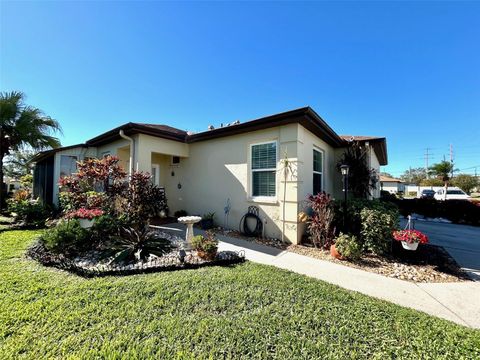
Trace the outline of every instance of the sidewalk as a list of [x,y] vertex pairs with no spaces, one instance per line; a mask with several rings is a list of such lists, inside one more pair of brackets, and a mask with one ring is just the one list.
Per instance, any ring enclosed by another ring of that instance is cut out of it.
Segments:
[[[414,309],[467,326],[480,329],[480,282],[440,283],[414,283],[387,277],[327,261],[313,258],[227,236],[217,235],[220,241],[219,250],[244,251],[247,260],[288,270],[334,284],[346,289],[358,292]],[[183,237],[185,232],[183,225],[175,223],[164,226],[162,230],[170,232]],[[201,229],[195,229],[196,234],[204,233]]]

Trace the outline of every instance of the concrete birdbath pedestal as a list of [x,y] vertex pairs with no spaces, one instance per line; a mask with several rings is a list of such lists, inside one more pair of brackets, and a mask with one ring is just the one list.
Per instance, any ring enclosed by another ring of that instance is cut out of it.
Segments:
[[180,217],[177,219],[179,223],[185,224],[187,225],[185,241],[186,241],[186,244],[189,248],[191,245],[191,239],[192,239],[194,235],[193,230],[193,224],[198,223],[202,218],[198,216],[183,216],[185,217]]

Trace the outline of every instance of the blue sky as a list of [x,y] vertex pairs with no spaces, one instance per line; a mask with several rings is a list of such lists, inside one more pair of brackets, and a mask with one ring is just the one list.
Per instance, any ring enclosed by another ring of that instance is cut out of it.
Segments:
[[198,131],[206,129],[207,125],[250,119],[307,105],[311,106],[340,134],[372,135],[387,136],[390,164],[383,169],[399,176],[407,167],[423,166],[425,148],[431,148],[430,163],[439,161],[449,154],[449,145],[453,144],[456,167],[472,174],[476,165],[480,168],[480,2],[400,2],[290,3],[286,2],[236,3],[94,2],[4,2],[0,4],[0,86],[2,91],[19,90],[27,93],[27,101],[59,120],[64,128],[63,145],[81,142],[113,127],[128,122],[164,123],[187,130]]

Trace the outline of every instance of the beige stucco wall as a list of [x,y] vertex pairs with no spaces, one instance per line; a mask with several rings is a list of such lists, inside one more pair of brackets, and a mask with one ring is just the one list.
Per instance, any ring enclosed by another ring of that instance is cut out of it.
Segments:
[[[230,198],[231,210],[229,215],[228,228],[237,229],[241,218],[247,211],[248,206],[254,205],[259,208],[261,218],[266,220],[265,229],[266,236],[280,238],[282,226],[282,211],[284,183],[278,170],[276,178],[276,198],[261,201],[254,199],[250,196],[251,175],[249,170],[250,166],[250,144],[272,141],[277,141],[277,169],[281,168],[281,160],[286,152],[291,160],[296,164],[297,156],[297,125],[278,127],[265,130],[189,144],[189,156],[181,158],[179,166],[173,166],[167,163],[168,171],[165,180],[165,186],[171,213],[182,208],[192,214],[201,215],[208,212],[216,212],[216,222],[224,227],[224,207]],[[289,176],[286,185],[286,237],[295,242],[297,238],[297,206],[298,194],[296,181]]]

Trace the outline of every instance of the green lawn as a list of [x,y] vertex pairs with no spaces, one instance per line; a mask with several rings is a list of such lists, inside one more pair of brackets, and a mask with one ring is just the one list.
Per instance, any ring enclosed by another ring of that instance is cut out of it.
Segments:
[[285,359],[344,358],[422,358],[469,359],[480,358],[480,332],[469,329],[385,302],[344,290],[332,285],[271,267],[247,263],[228,268],[215,267],[154,274],[86,279],[58,270],[44,267],[23,257],[24,251],[38,233],[31,231],[8,231],[0,234],[0,359],[21,358],[105,358],[109,359],[168,358],[182,359],[215,358],[281,358]]

